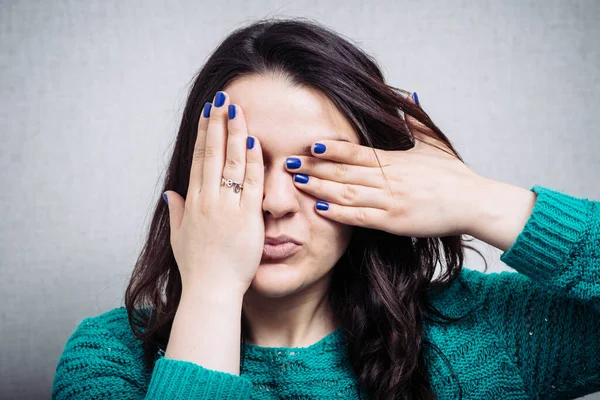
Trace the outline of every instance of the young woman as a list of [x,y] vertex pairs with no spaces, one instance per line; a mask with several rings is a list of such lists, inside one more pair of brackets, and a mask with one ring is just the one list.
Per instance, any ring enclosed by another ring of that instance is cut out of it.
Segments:
[[[164,186],[165,196],[157,204],[146,243],[133,272],[123,307],[83,320],[68,341],[57,365],[52,398],[277,399],[488,399],[569,398],[600,390],[600,202],[573,197],[538,185],[528,190],[479,176],[466,166],[447,138],[420,107],[418,97],[387,86],[376,63],[351,43],[323,27],[300,20],[259,21],[231,34],[214,52],[195,80],[188,98]],[[461,235],[471,235],[505,251],[500,259],[518,271],[486,274],[462,267],[466,244]]]

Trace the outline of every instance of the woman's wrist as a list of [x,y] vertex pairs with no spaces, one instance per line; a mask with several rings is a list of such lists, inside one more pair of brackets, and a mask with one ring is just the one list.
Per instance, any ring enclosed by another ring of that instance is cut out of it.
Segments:
[[198,288],[194,287],[194,290],[183,291],[173,323],[169,340],[165,355],[166,358],[192,362],[208,369],[239,375],[240,344],[242,299],[222,288],[218,289]]
[[538,196],[533,192],[523,188],[498,181],[487,179],[481,187],[479,198],[477,202],[478,206],[473,213],[473,219],[466,233],[503,251],[507,251],[512,245],[523,229],[532,212]]

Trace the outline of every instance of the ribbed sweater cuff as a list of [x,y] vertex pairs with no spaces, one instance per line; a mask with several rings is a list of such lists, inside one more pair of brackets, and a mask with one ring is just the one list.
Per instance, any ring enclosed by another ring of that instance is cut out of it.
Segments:
[[567,267],[573,248],[583,238],[590,211],[590,202],[586,199],[578,198],[534,184],[530,190],[535,192],[538,196],[531,215],[525,225],[523,230],[518,236],[513,244],[500,258],[504,263],[522,273],[536,280],[549,280],[556,274],[556,268]]
[[192,398],[202,399],[244,400],[250,398],[253,382],[243,377],[219,371],[210,370],[191,362],[161,357],[156,361],[147,393],[147,399],[171,399],[175,400]]

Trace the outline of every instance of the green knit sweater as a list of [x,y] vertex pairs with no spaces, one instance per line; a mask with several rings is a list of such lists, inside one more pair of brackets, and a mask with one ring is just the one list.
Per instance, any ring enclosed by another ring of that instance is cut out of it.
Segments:
[[[431,302],[445,314],[456,317],[464,314],[475,305],[477,311],[460,322],[448,325],[424,323],[424,335],[440,349],[456,374],[464,399],[546,399],[579,397],[600,390],[600,202],[577,198],[536,185],[531,190],[538,194],[532,214],[515,242],[499,259],[517,271],[487,274],[464,268],[458,277],[444,290],[431,295]],[[247,344],[240,376],[207,369],[194,363],[166,358],[160,351],[153,372],[144,372],[142,346],[133,339],[125,308],[121,307],[97,316],[84,319],[71,335],[57,364],[52,393],[52,399],[95,399],[108,398],[133,399],[359,399],[359,385],[347,358],[344,329],[339,328],[308,348],[270,348]],[[459,386],[439,352],[424,350],[433,388],[439,399],[458,399]]]

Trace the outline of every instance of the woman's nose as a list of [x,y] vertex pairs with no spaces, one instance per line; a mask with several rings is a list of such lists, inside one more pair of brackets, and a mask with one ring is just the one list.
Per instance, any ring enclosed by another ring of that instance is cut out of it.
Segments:
[[284,169],[278,170],[265,171],[263,206],[263,211],[270,214],[276,218],[280,218],[290,213],[297,213],[300,208],[298,200],[298,190],[293,183],[293,178],[291,174]]

